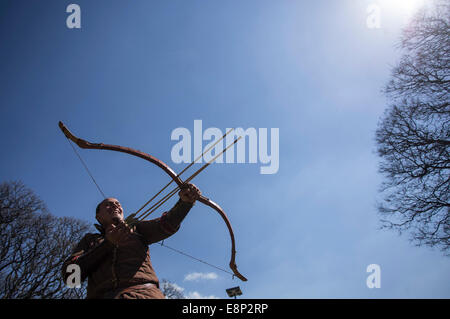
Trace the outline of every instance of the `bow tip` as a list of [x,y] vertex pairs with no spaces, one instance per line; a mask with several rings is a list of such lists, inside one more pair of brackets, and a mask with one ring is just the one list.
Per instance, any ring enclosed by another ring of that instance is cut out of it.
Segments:
[[70,134],[67,128],[62,121],[59,121],[58,124],[59,127],[66,137],[70,138]]
[[230,262],[230,268],[233,272],[234,276],[235,276],[240,279],[240,280],[245,282],[246,280],[247,282],[247,278],[242,275],[237,269],[237,267],[235,263],[234,262]]
[[247,278],[242,275],[239,273],[234,275],[237,277],[242,281],[246,282],[247,280]]

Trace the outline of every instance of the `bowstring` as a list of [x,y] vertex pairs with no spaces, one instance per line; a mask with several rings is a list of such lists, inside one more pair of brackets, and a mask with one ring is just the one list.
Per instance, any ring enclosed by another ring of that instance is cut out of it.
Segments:
[[77,156],[84,167],[86,171],[96,186],[98,190],[104,198],[105,199],[107,198],[102,190],[96,181],[94,177],[90,171],[88,167],[84,161],[81,156],[77,151],[68,138],[67,140],[74,152]]
[[209,263],[201,259],[197,258],[182,251],[169,246],[165,244],[164,245],[164,240],[159,243],[162,247],[163,247],[167,248],[177,253],[192,259],[207,265],[221,271],[226,273],[232,275],[234,279],[234,274],[222,268]]

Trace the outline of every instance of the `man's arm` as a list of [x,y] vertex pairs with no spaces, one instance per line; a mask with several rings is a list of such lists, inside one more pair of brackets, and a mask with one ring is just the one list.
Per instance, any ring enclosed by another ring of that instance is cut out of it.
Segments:
[[170,211],[163,213],[161,217],[152,220],[139,222],[136,226],[136,231],[140,234],[147,240],[148,244],[154,243],[165,239],[177,232],[180,227],[180,225],[183,220],[192,207],[193,203],[183,201],[180,199]]
[[86,234],[83,238],[74,249],[70,257],[66,259],[63,265],[62,270],[62,274],[65,283],[70,273],[67,273],[67,267],[71,264],[76,264],[80,267],[81,271],[81,281],[84,281],[88,276],[101,262],[106,257],[111,253],[114,246],[112,243],[107,240],[102,239],[98,241],[99,235],[91,234]]

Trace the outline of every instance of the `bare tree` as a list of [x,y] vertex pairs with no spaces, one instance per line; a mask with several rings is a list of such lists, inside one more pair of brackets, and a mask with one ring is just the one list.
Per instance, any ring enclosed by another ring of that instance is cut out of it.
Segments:
[[183,293],[183,289],[179,287],[173,283],[165,279],[163,279],[160,284],[161,290],[168,300],[169,299],[184,299],[186,298]]
[[79,289],[70,289],[65,287],[60,270],[65,258],[70,254],[72,248],[89,229],[89,225],[85,222],[71,218],[59,218],[48,213],[44,203],[30,190],[19,182],[0,183],[0,298],[82,298],[85,294],[85,286]]
[[383,199],[379,205],[379,211],[382,216],[383,227],[403,231],[408,231],[411,235],[411,240],[418,245],[426,245],[439,248],[447,253],[450,247],[450,158],[449,154],[450,142],[450,110],[449,106],[450,62],[450,5],[448,1],[436,1],[432,8],[424,8],[414,17],[403,33],[400,46],[404,53],[398,65],[393,68],[391,79],[385,88],[385,93],[391,102],[380,122],[376,133],[377,151],[381,158],[380,170],[386,178],[381,189]]

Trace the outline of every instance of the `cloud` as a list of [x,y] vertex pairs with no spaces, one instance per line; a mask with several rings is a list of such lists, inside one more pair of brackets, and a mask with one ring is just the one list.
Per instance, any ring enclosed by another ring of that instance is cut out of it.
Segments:
[[184,281],[188,281],[207,280],[213,280],[218,278],[218,275],[215,273],[214,272],[206,273],[192,272],[194,273],[190,273],[185,276]]
[[189,292],[186,296],[186,299],[219,299],[219,298],[213,295],[208,296],[204,296],[199,293],[200,292],[194,291],[193,292]]

